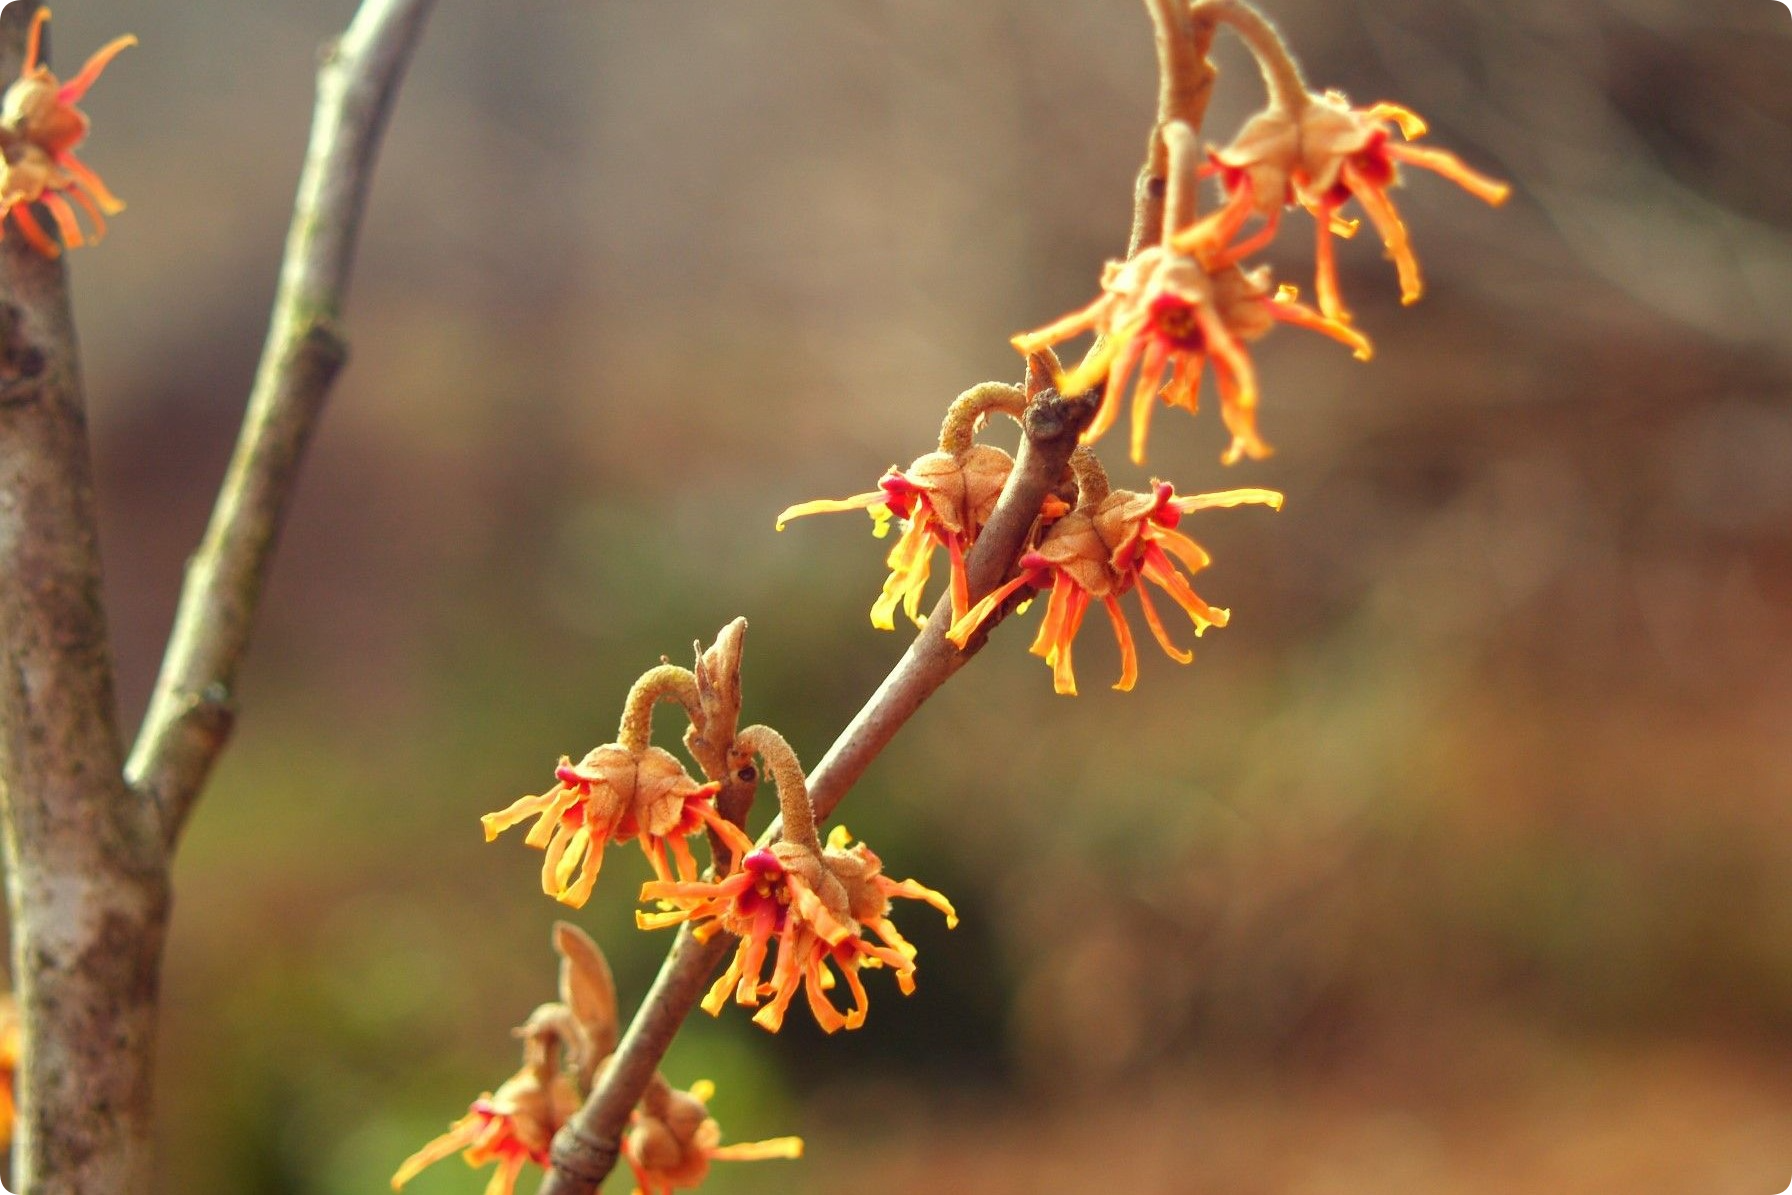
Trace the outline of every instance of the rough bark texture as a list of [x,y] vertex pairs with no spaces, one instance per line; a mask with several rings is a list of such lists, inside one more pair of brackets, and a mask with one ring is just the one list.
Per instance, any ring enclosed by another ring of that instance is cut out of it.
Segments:
[[[128,785],[117,724],[108,634],[102,601],[91,458],[63,263],[41,257],[16,236],[0,241],[0,798],[15,991],[23,1016],[12,1186],[24,1195],[137,1195],[152,1183],[152,1083],[160,966],[170,910],[169,865],[173,842],[229,729],[228,695],[305,443],[344,353],[330,323],[341,302],[379,134],[431,0],[368,0],[321,71],[318,110],[268,345],[239,450],[206,542],[191,572],[169,656]],[[0,13],[0,82],[16,77],[27,26],[40,4],[27,0]]]
[[[151,1095],[159,968],[169,903],[166,864],[154,813],[123,784],[109,644],[102,605],[93,484],[82,390],[64,271],[13,236],[0,245],[0,791],[15,990],[24,1014],[19,1120],[13,1155],[14,1188],[35,1195],[75,1195],[148,1190],[151,1171]],[[20,2],[0,15],[0,78],[16,78],[25,28],[38,5]]]

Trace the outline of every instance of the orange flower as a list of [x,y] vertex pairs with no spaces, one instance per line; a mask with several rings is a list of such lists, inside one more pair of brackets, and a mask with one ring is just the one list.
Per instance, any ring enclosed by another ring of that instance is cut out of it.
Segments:
[[1102,276],[1103,295],[1090,305],[1043,328],[1012,338],[1016,349],[1030,353],[1092,329],[1101,337],[1093,350],[1058,384],[1062,393],[1079,395],[1106,377],[1102,404],[1081,440],[1091,444],[1113,426],[1119,414],[1123,390],[1136,369],[1130,451],[1134,463],[1142,463],[1154,397],[1194,413],[1205,363],[1213,358],[1222,418],[1233,437],[1221,460],[1228,465],[1246,456],[1259,460],[1271,453],[1255,427],[1258,387],[1254,366],[1242,343],[1262,337],[1279,321],[1317,330],[1351,347],[1363,361],[1372,354],[1368,341],[1354,330],[1297,302],[1290,287],[1271,292],[1267,267],[1246,274],[1226,247],[1227,227],[1236,224],[1237,212],[1222,207],[1176,239],[1177,248],[1149,247],[1125,262],[1109,261]]
[[579,1106],[579,1098],[570,1081],[558,1074],[545,1087],[536,1067],[527,1065],[493,1093],[484,1094],[472,1104],[469,1113],[405,1161],[391,1179],[392,1189],[399,1190],[425,1168],[462,1150],[468,1164],[477,1168],[495,1160],[499,1164],[486,1188],[485,1195],[513,1195],[517,1179],[526,1162],[547,1168],[553,1135]]
[[1095,502],[1081,505],[1051,527],[1037,549],[1020,558],[1021,573],[983,599],[948,631],[947,637],[960,647],[1003,601],[1024,587],[1052,589],[1040,630],[1030,650],[1053,668],[1056,693],[1076,694],[1071,648],[1090,601],[1100,599],[1110,618],[1122,653],[1122,676],[1113,688],[1130,691],[1137,677],[1137,658],[1130,629],[1117,598],[1136,587],[1149,629],[1165,652],[1180,663],[1190,663],[1193,654],[1178,648],[1170,638],[1142,581],[1158,586],[1191,617],[1197,637],[1211,626],[1225,626],[1230,612],[1212,607],[1197,595],[1177,564],[1197,573],[1211,561],[1204,549],[1175,529],[1183,513],[1255,502],[1280,509],[1282,494],[1255,488],[1177,497],[1168,483],[1158,483],[1150,495],[1116,490]]
[[706,1108],[716,1089],[711,1081],[701,1080],[687,1092],[671,1091],[663,1086],[651,1087],[636,1111],[622,1145],[622,1154],[636,1177],[637,1195],[671,1195],[676,1188],[692,1188],[700,1185],[713,1161],[746,1161],[799,1158],[802,1154],[803,1141],[796,1136],[722,1146],[720,1126]]
[[12,1140],[16,1113],[15,1090],[21,1043],[21,1020],[16,1002],[11,995],[0,995],[0,1150],[4,1150]]
[[[882,862],[862,844],[849,848],[846,830],[836,827],[822,851],[788,840],[738,856],[731,874],[716,883],[651,882],[643,886],[641,899],[660,901],[667,911],[637,914],[637,925],[648,930],[693,921],[700,941],[723,931],[739,936],[740,944],[730,965],[701,1003],[705,1010],[718,1016],[731,990],[741,1005],[755,1006],[763,995],[772,998],[752,1019],[769,1031],[777,1031],[799,986],[818,1024],[828,1033],[863,1025],[869,1002],[857,972],[861,966],[890,966],[905,995],[914,991],[914,949],[888,919],[889,899],[898,896],[928,902],[946,915],[949,928],[957,924],[957,915],[945,896],[912,880],[895,882],[882,875]],[[824,993],[835,984],[830,962],[843,974],[854,998],[854,1008],[843,1015]],[[772,939],[778,943],[772,979],[760,981]],[[882,944],[863,938],[866,927],[876,933]]]
[[542,872],[543,891],[571,907],[584,906],[598,877],[607,843],[638,840],[659,878],[672,879],[665,855],[669,849],[681,878],[694,880],[698,872],[684,838],[708,825],[739,851],[752,848],[740,830],[714,812],[713,798],[720,788],[718,783],[698,784],[672,754],[651,745],[637,752],[615,742],[595,748],[576,766],[563,756],[556,770],[557,784],[542,794],[522,797],[507,808],[480,818],[489,843],[507,828],[531,817],[538,819],[524,840],[529,846],[546,849]]
[[125,207],[73,153],[89,130],[89,119],[76,106],[117,53],[137,42],[132,34],[119,37],[97,51],[74,77],[63,83],[38,59],[43,25],[51,14],[46,6],[37,10],[29,30],[21,74],[0,99],[0,221],[9,213],[29,243],[43,255],[54,258],[62,251],[35,218],[29,205],[40,201],[53,219],[64,243],[74,248],[86,243],[68,198],[85,209],[94,226],[93,239],[97,241],[106,230],[104,215],[118,214]]
[[1318,224],[1316,288],[1320,311],[1329,320],[1348,320],[1348,314],[1339,296],[1332,236],[1340,230],[1339,209],[1354,196],[1374,224],[1398,270],[1404,303],[1413,303],[1422,295],[1422,278],[1404,226],[1387,192],[1399,181],[1398,165],[1405,164],[1437,172],[1489,204],[1499,205],[1509,196],[1509,185],[1478,173],[1447,151],[1393,141],[1390,130],[1397,126],[1406,142],[1420,137],[1428,127],[1418,115],[1399,105],[1384,102],[1357,110],[1336,90],[1319,95],[1295,90],[1249,120],[1232,143],[1213,154],[1214,166],[1235,203],[1249,205],[1273,224],[1283,207],[1297,202],[1313,213]]
[[973,443],[960,453],[931,452],[917,459],[907,470],[892,468],[880,481],[878,490],[838,500],[816,500],[793,505],[779,514],[776,525],[781,531],[789,520],[813,514],[867,509],[874,521],[874,535],[886,536],[892,516],[904,520],[904,531],[886,558],[891,573],[871,611],[872,625],[888,631],[894,628],[893,615],[899,603],[916,626],[924,623],[919,607],[936,549],[943,546],[950,558],[954,618],[959,617],[969,604],[964,556],[992,511],[1014,463],[1010,456],[998,448]]

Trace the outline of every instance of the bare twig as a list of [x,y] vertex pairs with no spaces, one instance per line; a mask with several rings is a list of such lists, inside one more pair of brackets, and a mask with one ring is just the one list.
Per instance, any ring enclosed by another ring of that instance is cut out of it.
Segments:
[[[735,944],[733,939],[720,933],[705,943],[698,942],[683,928],[592,1097],[554,1139],[553,1164],[537,1195],[591,1195],[615,1166],[626,1122],[683,1022],[703,994],[711,974]],[[952,619],[950,594],[943,596],[911,646],[808,777],[809,796],[817,819],[826,818],[911,715],[981,647],[982,635],[961,652],[943,637]],[[990,592],[1010,574],[1047,494],[1058,486],[1081,431],[1095,411],[1090,397],[1066,400],[1047,390],[1027,408],[1023,422],[1025,437],[1016,463],[996,507],[966,559],[972,599]],[[776,820],[760,841],[773,841],[782,829]]]
[[318,99],[269,331],[240,437],[202,543],[189,565],[170,640],[151,703],[124,772],[130,784],[160,808],[163,838],[173,845],[233,724],[233,687],[303,455],[347,352],[337,328],[378,146],[406,66],[434,0],[365,0],[345,34],[327,53],[318,74]]

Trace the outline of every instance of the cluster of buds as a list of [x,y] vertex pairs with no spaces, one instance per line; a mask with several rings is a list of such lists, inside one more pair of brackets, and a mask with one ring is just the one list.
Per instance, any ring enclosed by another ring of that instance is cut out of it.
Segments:
[[[554,947],[561,957],[559,1001],[540,1005],[515,1033],[523,1042],[523,1066],[493,1092],[483,1093],[460,1119],[402,1163],[390,1183],[398,1191],[424,1169],[459,1152],[474,1168],[497,1163],[485,1195],[512,1195],[521,1173],[529,1166],[548,1168],[553,1137],[568,1121],[603,1073],[618,1041],[616,993],[608,964],[596,943],[576,927],[562,921],[554,927]],[[793,1137],[723,1146],[719,1126],[706,1110],[714,1085],[699,1081],[690,1092],[675,1092],[658,1073],[633,1113],[623,1150],[645,1195],[669,1195],[676,1188],[698,1186],[712,1161],[793,1158],[801,1155],[802,1141]]]
[[62,250],[38,220],[31,207],[39,203],[50,216],[65,246],[77,247],[87,243],[70,200],[87,214],[94,228],[90,238],[97,241],[105,232],[105,216],[120,213],[124,206],[93,171],[76,158],[73,150],[86,138],[90,123],[77,105],[118,52],[137,43],[131,34],[116,38],[94,54],[76,75],[63,82],[40,59],[43,28],[51,13],[47,7],[38,8],[29,27],[21,73],[0,98],[0,236],[8,216],[33,248],[47,257],[56,258]]

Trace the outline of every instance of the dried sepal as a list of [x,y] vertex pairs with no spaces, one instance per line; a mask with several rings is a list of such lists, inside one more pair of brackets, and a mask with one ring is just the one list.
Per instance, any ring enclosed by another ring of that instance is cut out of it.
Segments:
[[588,1061],[591,1066],[614,1050],[619,1036],[618,1005],[614,979],[602,950],[591,937],[578,927],[566,921],[556,921],[553,928],[554,948],[561,958],[559,989],[561,1001],[569,1010],[585,1034],[592,1056]]
[[698,713],[684,739],[687,748],[711,780],[726,781],[737,769],[730,754],[738,726],[741,698],[740,670],[747,620],[738,616],[720,630],[713,645],[706,649],[699,643],[693,643],[696,656],[694,672],[697,693]]

